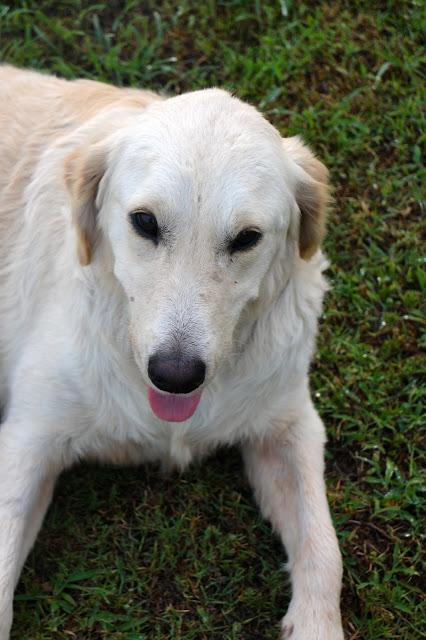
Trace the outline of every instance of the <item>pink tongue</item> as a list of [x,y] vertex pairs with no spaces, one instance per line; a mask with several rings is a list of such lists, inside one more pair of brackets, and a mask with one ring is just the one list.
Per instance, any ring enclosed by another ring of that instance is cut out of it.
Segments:
[[195,394],[189,397],[175,394],[165,395],[149,387],[148,394],[148,399],[152,410],[155,415],[164,421],[177,422],[183,422],[193,415],[198,405],[201,398],[201,393]]

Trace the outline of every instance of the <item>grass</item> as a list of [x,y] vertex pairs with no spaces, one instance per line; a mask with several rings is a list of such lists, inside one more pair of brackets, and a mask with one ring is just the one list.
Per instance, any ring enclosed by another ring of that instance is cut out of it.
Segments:
[[[329,275],[334,286],[327,300],[312,379],[317,405],[328,427],[327,474],[329,497],[344,557],[343,617],[348,640],[426,639],[426,616],[421,549],[424,532],[424,459],[424,340],[426,284],[421,195],[422,179],[421,149],[424,142],[424,51],[421,38],[426,26],[424,7],[420,1],[316,2],[222,0],[218,2],[114,0],[92,4],[76,0],[17,0],[0,8],[0,52],[3,60],[52,72],[71,78],[81,76],[174,93],[218,84],[259,106],[284,135],[301,133],[330,168],[336,197],[325,247],[332,264]],[[66,474],[60,482],[43,530],[24,570],[16,601],[15,640],[132,640],[273,639],[289,598],[281,547],[259,515],[244,477],[238,451],[226,451],[180,478],[161,479],[153,469],[123,470],[83,467]]]

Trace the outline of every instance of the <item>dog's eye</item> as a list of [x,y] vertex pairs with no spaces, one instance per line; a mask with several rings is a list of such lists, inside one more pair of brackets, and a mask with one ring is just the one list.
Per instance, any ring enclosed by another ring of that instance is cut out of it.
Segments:
[[250,249],[256,245],[260,241],[262,234],[258,231],[254,229],[244,229],[230,242],[229,249],[231,253],[239,251],[245,251]]
[[159,238],[159,230],[157,221],[155,216],[151,213],[147,211],[136,211],[130,214],[130,219],[133,227],[136,232],[140,235],[151,240],[157,245]]

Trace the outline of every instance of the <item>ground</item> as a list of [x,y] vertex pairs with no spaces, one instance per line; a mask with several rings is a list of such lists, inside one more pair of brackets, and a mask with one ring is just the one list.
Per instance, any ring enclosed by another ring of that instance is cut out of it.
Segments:
[[[332,264],[328,273],[332,284],[321,325],[318,354],[312,372],[312,390],[328,431],[327,476],[329,500],[344,557],[343,617],[348,640],[426,639],[426,613],[422,587],[421,545],[425,521],[422,517],[421,438],[424,358],[425,259],[422,255],[421,149],[425,130],[421,109],[425,94],[421,71],[425,58],[421,40],[426,24],[421,1],[354,1],[318,2],[221,0],[217,2],[114,0],[92,4],[76,0],[11,0],[9,6],[0,5],[0,55],[3,60],[71,77],[81,76],[175,93],[215,85],[224,86],[260,108],[284,135],[300,133],[330,168],[335,197],[325,247]],[[66,474],[60,482],[42,533],[27,563],[18,590],[13,640],[163,640],[276,639],[278,621],[288,604],[289,588],[283,569],[284,555],[268,524],[261,520],[244,476],[238,451],[224,451],[184,476],[164,480],[152,469],[120,470],[84,466]]]

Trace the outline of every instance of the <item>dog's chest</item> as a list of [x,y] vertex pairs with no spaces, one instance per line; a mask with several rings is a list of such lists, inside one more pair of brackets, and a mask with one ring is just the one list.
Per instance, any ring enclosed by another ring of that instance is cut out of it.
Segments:
[[104,421],[104,416],[98,416],[95,422],[94,429],[89,433],[83,448],[87,450],[89,456],[94,455],[98,458],[118,464],[128,464],[144,462],[153,462],[160,463],[162,467],[184,469],[194,460],[206,455],[210,450],[219,444],[220,425],[214,422],[213,415],[210,419],[204,414],[198,415],[184,423],[176,423],[164,422],[153,416],[143,400],[141,408],[139,419],[135,419],[134,415],[130,416],[119,409],[115,412],[110,412],[108,421]]
[[96,429],[97,437],[86,441],[86,443],[79,443],[79,447],[83,448],[84,452],[83,457],[92,458],[121,465],[149,462],[159,463],[164,469],[184,469],[199,453],[188,441],[186,434],[181,432],[172,425],[164,425],[158,429],[155,437],[139,428],[137,435],[129,425],[127,433],[110,425],[107,431]]
[[88,433],[86,444],[89,455],[121,464],[149,461],[159,463],[165,467],[185,468],[191,461],[201,458],[220,445],[235,443],[249,433],[265,424],[265,419],[260,409],[262,396],[254,389],[241,396],[240,387],[227,386],[227,387],[206,390],[194,416],[183,423],[164,422],[153,415],[146,398],[146,393],[133,394],[127,390],[121,389],[120,393],[106,396],[104,406],[97,404],[93,430]]

